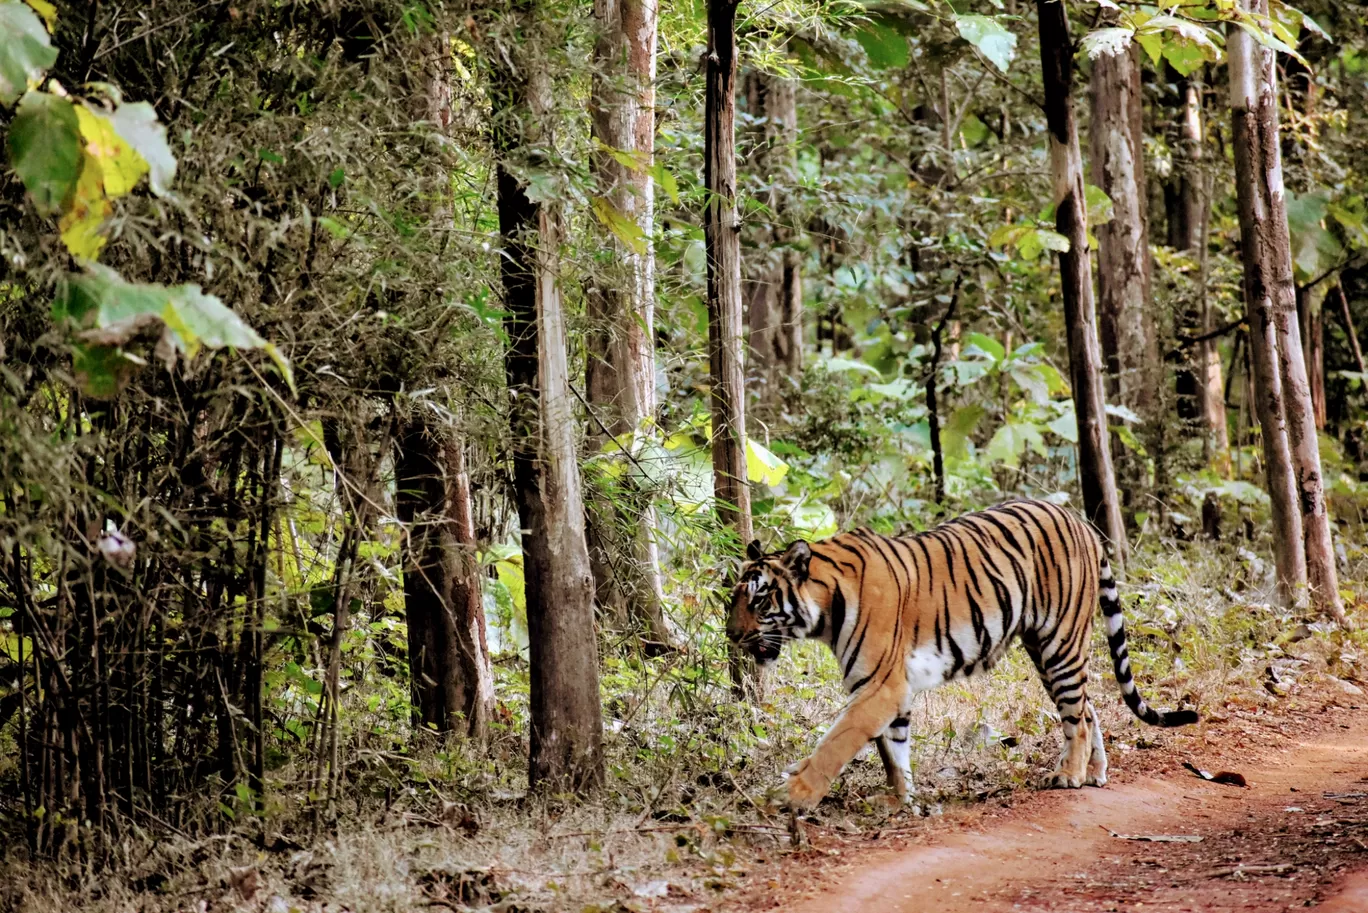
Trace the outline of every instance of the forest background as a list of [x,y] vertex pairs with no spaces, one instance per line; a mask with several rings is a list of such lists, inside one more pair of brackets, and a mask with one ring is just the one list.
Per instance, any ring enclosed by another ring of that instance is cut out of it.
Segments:
[[[1323,644],[1325,670],[1353,679],[1364,549],[1365,367],[1355,328],[1368,314],[1367,29],[1357,6],[1185,0],[1179,3],[845,0],[445,3],[420,0],[0,1],[0,120],[9,162],[0,179],[0,475],[0,813],[16,872],[6,902],[98,895],[115,872],[135,895],[166,847],[225,837],[220,863],[357,830],[392,850],[425,822],[452,831],[443,851],[470,860],[537,852],[559,821],[603,839],[635,821],[630,851],[668,866],[689,858],[725,887],[733,838],[776,831],[764,796],[840,705],[830,659],[813,647],[792,651],[764,681],[726,646],[721,595],[753,535],[771,548],[859,525],[910,532],[1013,495],[1044,496],[1091,516],[1124,568],[1141,678],[1175,698],[1246,687],[1254,661],[1293,637]],[[920,707],[917,767],[935,801],[1030,778],[1049,750],[1049,711],[1011,665],[998,681],[949,689]],[[505,894],[590,896],[572,862]],[[845,813],[870,813],[858,769],[831,800]]]

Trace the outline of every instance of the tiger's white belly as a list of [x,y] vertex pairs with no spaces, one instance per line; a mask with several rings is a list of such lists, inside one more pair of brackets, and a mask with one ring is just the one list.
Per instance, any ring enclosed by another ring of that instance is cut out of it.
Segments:
[[913,693],[933,689],[946,681],[954,664],[953,656],[946,650],[937,650],[934,643],[914,650],[905,660],[908,688]]

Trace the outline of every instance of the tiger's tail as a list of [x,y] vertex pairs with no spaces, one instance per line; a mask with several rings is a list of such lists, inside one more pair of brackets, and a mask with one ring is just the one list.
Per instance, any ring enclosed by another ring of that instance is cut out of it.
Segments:
[[1113,660],[1113,668],[1125,702],[1134,715],[1146,724],[1162,727],[1173,727],[1192,724],[1199,720],[1198,714],[1193,710],[1162,711],[1156,710],[1148,705],[1137,689],[1132,675],[1122,610],[1109,562],[1104,558],[1101,564],[1100,596],[1099,601],[1106,624],[1109,649]]

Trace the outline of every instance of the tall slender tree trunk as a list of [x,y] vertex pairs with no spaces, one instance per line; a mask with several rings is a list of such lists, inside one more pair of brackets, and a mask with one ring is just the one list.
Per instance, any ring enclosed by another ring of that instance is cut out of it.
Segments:
[[[1098,226],[1098,320],[1102,350],[1107,370],[1109,397],[1134,411],[1142,420],[1145,440],[1157,419],[1156,399],[1163,378],[1155,321],[1149,316],[1151,275],[1144,174],[1142,100],[1138,46],[1132,45],[1125,53],[1100,56],[1094,63],[1090,89],[1091,111],[1090,139],[1093,180],[1113,201],[1113,220]],[[1126,480],[1127,506],[1133,511],[1136,506],[1132,498],[1147,487],[1143,462],[1134,453],[1118,453],[1118,471]]]
[[1042,66],[1057,228],[1070,242],[1070,250],[1059,254],[1062,292],[1067,330],[1071,379],[1078,427],[1079,473],[1086,515],[1108,539],[1114,561],[1123,567],[1127,557],[1126,536],[1111,459],[1104,404],[1100,346],[1098,340],[1089,251],[1083,169],[1073,109],[1073,48],[1064,4],[1058,0],[1037,0]]
[[[1205,210],[1201,166],[1202,144],[1201,97],[1199,84],[1194,77],[1182,77],[1163,65],[1176,86],[1176,93],[1168,96],[1172,103],[1170,120],[1166,132],[1173,155],[1173,169],[1164,185],[1167,245],[1175,250],[1197,254],[1201,240],[1201,223]],[[1186,423],[1196,424],[1202,417],[1204,366],[1201,351],[1185,349],[1174,375],[1177,416]],[[1176,334],[1180,336],[1198,335],[1201,324],[1197,310],[1188,303],[1181,303],[1173,317]]]
[[754,70],[744,80],[748,111],[761,124],[757,153],[752,160],[770,188],[765,201],[769,210],[769,224],[757,234],[762,248],[751,267],[753,276],[744,283],[744,298],[750,331],[749,348],[761,387],[760,396],[762,403],[774,404],[786,377],[794,377],[802,368],[803,320],[803,291],[800,252],[794,248],[797,233],[791,223],[793,217],[790,195],[785,188],[792,182],[796,165],[797,124],[796,81]]
[[1304,344],[1305,368],[1307,375],[1315,424],[1318,431],[1324,429],[1326,422],[1326,402],[1324,364],[1324,315],[1325,285],[1319,284],[1308,288],[1297,288],[1296,295],[1299,329]]
[[[715,503],[719,521],[735,530],[740,555],[754,536],[745,452],[746,440],[743,350],[744,346],[740,251],[740,224],[736,196],[735,116],[736,48],[734,27],[738,0],[709,0],[705,100],[705,184],[708,196],[705,215],[712,428],[712,449]],[[733,684],[739,691],[758,678],[758,668],[733,647],[730,661]]]
[[395,463],[397,515],[407,531],[401,547],[415,725],[439,732],[456,732],[482,740],[493,708],[493,688],[475,550],[469,479],[461,444],[442,440],[442,431],[431,423],[416,419],[406,422],[398,441]]
[[1230,476],[1230,450],[1224,379],[1222,375],[1222,363],[1217,339],[1208,335],[1215,331],[1215,319],[1208,290],[1210,271],[1210,254],[1209,249],[1210,221],[1213,203],[1213,181],[1209,178],[1203,182],[1203,208],[1199,236],[1199,308],[1204,339],[1200,344],[1199,364],[1203,366],[1203,390],[1202,413],[1206,427],[1203,450],[1205,462],[1225,478]]
[[509,342],[504,359],[511,402],[513,476],[522,533],[530,652],[530,738],[529,783],[532,789],[580,791],[597,787],[603,780],[602,729],[593,594],[575,439],[576,426],[569,387],[566,322],[559,282],[558,253],[561,226],[552,204],[531,200],[516,170],[531,150],[551,147],[552,81],[543,67],[545,49],[559,42],[537,0],[519,0],[510,12],[519,32],[492,53],[491,106],[493,144],[499,159],[497,170],[498,215],[503,247],[500,263]]
[[[1320,473],[1319,453],[1297,320],[1287,216],[1281,173],[1274,52],[1259,47],[1244,31],[1231,27],[1228,44],[1233,136],[1244,270],[1244,282],[1257,410],[1263,431],[1266,475],[1272,505],[1274,547],[1280,596],[1289,606],[1301,604],[1308,583],[1318,609],[1341,619],[1333,550]],[[1243,0],[1242,6],[1251,12],[1268,13],[1264,0]]]
[[[586,374],[588,398],[614,439],[640,435],[654,419],[656,406],[654,347],[654,183],[652,173],[655,127],[655,80],[658,6],[656,0],[595,0],[594,11],[599,30],[594,52],[595,70],[591,103],[593,136],[599,142],[592,162],[599,186],[609,204],[637,227],[641,241],[636,248],[611,234],[606,240],[616,268],[607,269],[607,280],[589,288],[587,298],[590,333]],[[591,557],[599,603],[620,617],[631,616],[653,644],[664,646],[673,642],[665,617],[654,508],[648,496],[637,497],[627,512],[606,504],[601,517],[591,517]],[[610,562],[610,531],[626,530],[625,561]],[[594,426],[590,434],[601,445],[607,441]],[[632,165],[618,157],[625,153]]]

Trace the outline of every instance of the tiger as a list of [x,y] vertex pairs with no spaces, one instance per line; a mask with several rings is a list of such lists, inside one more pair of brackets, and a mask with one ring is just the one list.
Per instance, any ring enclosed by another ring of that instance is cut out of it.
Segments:
[[1019,499],[953,519],[923,533],[891,537],[862,528],[817,542],[797,540],[780,552],[765,554],[758,540],[751,542],[729,597],[726,637],[763,667],[775,663],[785,642],[802,638],[823,640],[834,652],[849,701],[811,755],[789,769],[785,787],[789,807],[811,807],[826,795],[833,780],[867,743],[874,741],[893,795],[902,803],[912,802],[909,733],[913,697],[946,681],[972,676],[997,664],[1016,637],[1022,641],[1059,713],[1065,743],[1057,765],[1043,785],[1048,789],[1106,785],[1108,765],[1099,719],[1087,691],[1093,601],[1100,603],[1116,679],[1127,707],[1141,721],[1160,728],[1190,725],[1200,719],[1194,710],[1156,711],[1142,698],[1133,679],[1121,606],[1106,550],[1094,527],[1076,513],[1045,500]]

